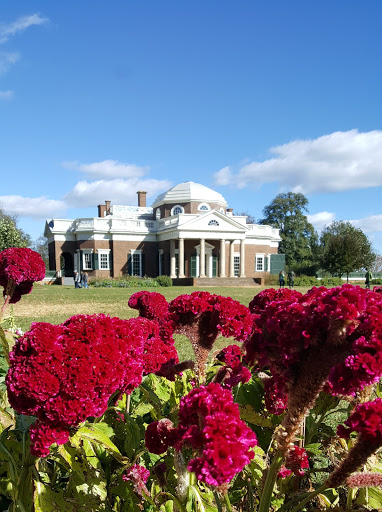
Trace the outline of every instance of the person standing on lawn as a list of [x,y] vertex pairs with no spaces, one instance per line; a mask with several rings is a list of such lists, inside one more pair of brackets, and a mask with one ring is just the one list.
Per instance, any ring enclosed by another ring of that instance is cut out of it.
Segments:
[[365,275],[365,288],[366,288],[370,289],[370,285],[373,278],[371,271],[368,268]]

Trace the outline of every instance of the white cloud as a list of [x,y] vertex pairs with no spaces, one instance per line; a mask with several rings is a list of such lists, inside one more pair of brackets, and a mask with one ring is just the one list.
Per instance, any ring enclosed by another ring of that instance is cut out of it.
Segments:
[[16,63],[19,60],[20,56],[18,53],[14,52],[0,52],[0,75],[2,75],[6,73],[12,65]]
[[330,224],[334,221],[336,216],[335,213],[324,211],[323,212],[315,213],[317,214],[307,215],[307,217],[308,221],[312,224],[317,231],[321,231],[324,227]]
[[134,179],[110,179],[112,180],[82,181],[78,182],[75,186],[64,198],[69,207],[84,207],[95,206],[99,204],[103,204],[105,200],[111,200],[113,204],[119,204],[128,205],[137,204],[137,191],[144,190],[153,198],[158,194],[169,188],[172,184],[167,180],[162,180],[148,179],[144,180]]
[[221,186],[229,185],[232,181],[233,177],[232,171],[231,171],[230,167],[227,166],[216,172],[214,176],[216,185]]
[[271,148],[269,152],[275,156],[262,162],[254,161],[241,167],[235,173],[228,167],[223,168],[214,175],[217,184],[223,185],[234,185],[241,189],[251,184],[258,186],[267,183],[278,183],[281,190],[285,190],[307,194],[332,192],[382,186],[382,131],[378,130],[364,133],[359,133],[356,129],[345,132],[337,132],[311,140],[298,140],[282,145]]
[[350,220],[349,222],[357,228],[361,229],[363,232],[368,233],[382,232],[382,214],[379,214],[356,220]]
[[53,217],[67,208],[66,204],[62,201],[49,199],[44,196],[35,198],[31,198],[14,195],[9,195],[7,196],[0,196],[0,206],[7,214],[20,216],[21,217],[32,217],[42,219]]
[[63,162],[62,166],[68,169],[74,170],[78,170],[88,175],[92,178],[99,178],[103,179],[108,178],[137,178],[141,177],[149,171],[149,167],[145,166],[138,166],[134,164],[128,164],[113,160],[104,160],[104,161],[87,164],[81,164],[78,162]]
[[0,91],[0,100],[8,100],[12,99],[14,95],[14,91],[10,90],[6,90],[8,91]]
[[33,14],[18,18],[17,20],[11,23],[7,24],[0,24],[0,43],[4,43],[17,34],[17,33],[22,32],[31,26],[36,25],[40,25],[48,22],[48,19],[37,14]]

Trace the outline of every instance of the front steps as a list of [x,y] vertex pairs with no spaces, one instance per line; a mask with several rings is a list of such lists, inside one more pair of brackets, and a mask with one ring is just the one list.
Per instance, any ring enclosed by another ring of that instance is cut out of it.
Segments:
[[238,277],[232,278],[226,277],[228,278],[215,277],[217,278],[198,278],[194,279],[194,286],[199,287],[257,287],[261,285],[260,278],[252,278],[242,278]]

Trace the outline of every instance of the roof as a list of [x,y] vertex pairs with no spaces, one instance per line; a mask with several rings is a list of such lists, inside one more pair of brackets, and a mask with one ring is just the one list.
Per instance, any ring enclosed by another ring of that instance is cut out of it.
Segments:
[[166,192],[158,195],[153,204],[153,208],[161,205],[170,203],[172,204],[190,202],[196,202],[217,203],[226,208],[227,203],[223,196],[219,193],[201,184],[190,181],[179,184],[173,187]]

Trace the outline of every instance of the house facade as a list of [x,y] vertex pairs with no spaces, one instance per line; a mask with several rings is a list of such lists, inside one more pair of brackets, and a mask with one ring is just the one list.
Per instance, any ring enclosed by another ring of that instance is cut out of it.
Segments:
[[184,182],[158,196],[151,207],[146,207],[146,192],[138,191],[138,206],[112,205],[110,201],[98,206],[98,213],[96,217],[71,220],[59,219],[47,220],[44,234],[48,239],[50,269],[69,277],[75,271],[85,270],[91,277],[115,277],[127,274],[137,276],[149,276],[168,275],[172,278],[201,277],[262,277],[281,264],[278,260],[279,230],[266,225],[246,224],[246,216],[234,215],[221,194],[198,183]]

